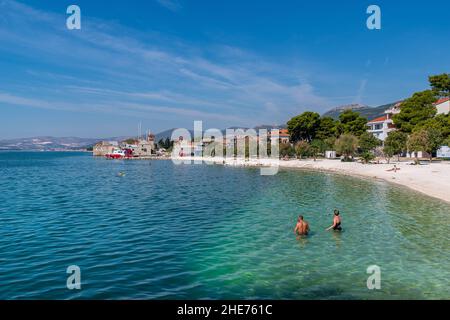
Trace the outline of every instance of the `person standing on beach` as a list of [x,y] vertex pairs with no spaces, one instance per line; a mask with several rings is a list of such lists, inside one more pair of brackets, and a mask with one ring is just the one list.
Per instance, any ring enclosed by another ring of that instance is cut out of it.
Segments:
[[309,225],[304,219],[302,215],[301,214],[298,218],[298,220],[296,225],[294,231],[297,235],[308,235],[309,229]]
[[328,231],[332,229],[336,231],[342,231],[341,223],[341,219],[339,210],[335,209],[334,212],[333,225],[326,229]]

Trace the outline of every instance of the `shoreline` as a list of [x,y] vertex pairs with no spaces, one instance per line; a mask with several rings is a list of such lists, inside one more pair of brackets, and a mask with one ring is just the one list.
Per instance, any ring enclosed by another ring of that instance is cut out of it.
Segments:
[[[252,159],[248,160],[240,159],[207,158],[195,157],[188,157],[178,158],[172,160],[191,161],[199,161],[199,163],[219,164],[220,165],[242,167],[274,167],[278,164],[279,168],[299,169],[331,173],[363,178],[375,179],[405,187],[409,189],[443,201],[450,204],[450,162],[442,162],[429,164],[415,165],[410,165],[411,161],[405,162],[401,162],[393,161],[389,164],[385,163],[375,164],[365,164],[354,162],[341,162],[340,160],[322,159],[318,159],[315,161],[311,159],[301,160],[296,159],[290,160],[262,159]],[[400,169],[397,172],[387,171],[395,165]]]
[[[172,157],[150,156],[148,157],[132,158],[126,160],[176,160],[181,161],[196,162],[200,164],[210,164],[241,167],[252,167],[256,168],[277,166],[281,169],[290,169],[305,170],[343,175],[364,179],[373,179],[380,180],[400,186],[408,188],[408,189],[440,200],[450,204],[450,161],[443,161],[430,164],[414,165],[410,165],[411,161],[393,161],[389,164],[384,162],[377,164],[364,164],[357,162],[342,162],[338,159],[326,159],[320,158],[315,161],[312,159],[291,159],[287,160],[265,159],[246,159],[240,158],[234,159],[228,159],[220,157],[213,158],[205,157]],[[394,173],[386,170],[392,169],[395,164],[400,170]],[[72,150],[63,152],[76,152],[89,153],[89,151]]]

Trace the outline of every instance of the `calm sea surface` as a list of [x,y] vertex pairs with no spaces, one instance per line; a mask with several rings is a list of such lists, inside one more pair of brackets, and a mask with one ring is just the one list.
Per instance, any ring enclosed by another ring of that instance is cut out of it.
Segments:
[[[260,176],[258,169],[202,165],[173,165],[171,161],[117,161],[97,159],[85,153],[0,152],[0,299],[185,299],[248,298],[305,299],[450,299],[450,205],[391,184],[320,173],[292,170],[285,170],[272,177]],[[77,264],[81,269],[82,290],[68,290],[66,268]],[[298,214],[303,214],[311,226],[312,234],[306,239],[296,239],[293,230]],[[381,290],[368,290],[366,284],[370,264],[381,267]],[[344,230],[341,234],[323,231],[332,222],[332,212],[335,207],[341,210]]]

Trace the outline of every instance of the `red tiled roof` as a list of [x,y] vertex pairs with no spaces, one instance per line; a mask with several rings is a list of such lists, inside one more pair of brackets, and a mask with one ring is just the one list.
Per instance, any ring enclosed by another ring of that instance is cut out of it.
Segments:
[[[279,129],[279,136],[289,136],[289,132],[288,129]],[[271,135],[272,132],[268,130],[268,135]],[[275,129],[276,131],[276,128]]]
[[387,115],[384,116],[380,117],[379,117],[372,120],[367,123],[370,123],[382,122],[386,120],[387,120]]
[[450,97],[444,97],[446,98],[442,98],[438,100],[435,104],[436,105],[437,105],[441,104],[450,100]]
[[288,129],[280,129],[279,132],[279,137],[282,138],[290,137],[290,135]]

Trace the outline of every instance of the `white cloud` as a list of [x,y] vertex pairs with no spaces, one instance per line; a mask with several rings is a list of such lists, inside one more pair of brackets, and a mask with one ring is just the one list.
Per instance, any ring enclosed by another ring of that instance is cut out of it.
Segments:
[[55,101],[18,96],[0,92],[0,103],[19,106],[55,110],[60,110],[76,112],[92,112],[109,113],[121,115],[134,115],[140,117],[152,116],[150,112],[164,113],[182,116],[188,116],[197,119],[229,121],[233,121],[241,124],[242,120],[238,115],[231,113],[222,113],[204,112],[192,109],[182,108],[177,108],[160,105],[141,103],[120,102],[112,103],[73,103],[65,101]]
[[182,7],[182,5],[176,0],[156,0],[159,4],[167,9],[171,10],[172,11],[179,11]]
[[[135,114],[158,112],[175,115],[191,120],[215,119],[222,126],[235,125],[245,123],[249,126],[263,123],[284,122],[290,117],[307,109],[323,111],[331,105],[326,99],[317,95],[312,85],[305,80],[304,72],[293,67],[287,63],[275,63],[241,48],[212,44],[207,48],[185,43],[178,39],[169,41],[161,35],[155,34],[149,35],[107,22],[89,18],[83,25],[81,32],[70,32],[60,25],[65,15],[44,13],[13,1],[3,1],[0,8],[7,13],[0,22],[0,41],[12,53],[32,63],[24,66],[24,72],[28,73],[31,83],[23,83],[32,88],[27,93],[15,94],[13,88],[7,86],[8,74],[0,75],[0,81],[5,83],[0,100],[5,103],[35,107],[97,112],[116,112]],[[66,99],[74,103],[63,103]],[[40,68],[42,64],[49,67]]]

